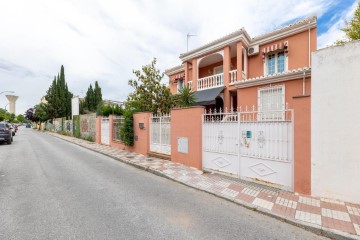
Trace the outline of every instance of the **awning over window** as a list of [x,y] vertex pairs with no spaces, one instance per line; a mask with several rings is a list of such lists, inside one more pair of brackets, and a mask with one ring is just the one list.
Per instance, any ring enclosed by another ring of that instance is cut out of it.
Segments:
[[213,104],[215,104],[215,98],[223,91],[224,87],[224,86],[221,87],[213,88],[205,90],[203,90],[195,92],[196,104],[194,105],[203,106]]

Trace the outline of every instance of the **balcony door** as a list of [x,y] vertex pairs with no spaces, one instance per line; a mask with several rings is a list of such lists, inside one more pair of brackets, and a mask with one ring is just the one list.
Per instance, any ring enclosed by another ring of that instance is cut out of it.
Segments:
[[214,75],[223,73],[223,65],[215,67],[214,68],[213,70],[214,74],[213,72]]

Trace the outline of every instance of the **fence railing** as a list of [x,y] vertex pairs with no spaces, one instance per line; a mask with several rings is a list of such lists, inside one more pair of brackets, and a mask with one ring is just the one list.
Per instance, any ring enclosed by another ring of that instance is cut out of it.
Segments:
[[198,79],[197,84],[197,90],[202,90],[210,88],[218,87],[219,86],[223,86],[224,84],[224,75],[225,74],[222,73],[218,74],[202,78]]
[[229,72],[230,76],[230,84],[235,83],[237,80],[237,70],[233,70]]
[[121,142],[122,140],[121,141],[121,136],[120,132],[124,122],[124,118],[121,116],[119,117],[114,117],[113,122],[113,127],[112,140],[115,141]]
[[287,108],[282,110],[261,111],[257,111],[254,106],[250,108],[246,107],[244,108],[240,107],[231,111],[227,111],[227,109],[223,110],[223,109],[216,110],[216,109],[205,110],[205,112],[203,115],[203,122],[236,122],[238,121],[243,122],[248,122],[271,121],[269,122],[276,121],[292,121],[293,116],[292,115],[292,110]]

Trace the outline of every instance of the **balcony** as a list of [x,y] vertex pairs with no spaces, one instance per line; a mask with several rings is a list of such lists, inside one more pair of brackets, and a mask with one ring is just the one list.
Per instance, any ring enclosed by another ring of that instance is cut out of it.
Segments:
[[202,78],[199,78],[197,81],[197,89],[198,91],[207,89],[211,88],[215,88],[220,86],[224,86],[224,74],[222,73],[218,74],[217,74]]
[[187,87],[190,89],[192,89],[192,81],[188,81],[187,83]]
[[[229,72],[230,76],[230,85],[234,84],[236,84],[234,83],[238,81],[237,76],[237,70],[233,70]],[[243,70],[242,73],[242,80],[246,79],[246,77],[247,77],[245,72]]]

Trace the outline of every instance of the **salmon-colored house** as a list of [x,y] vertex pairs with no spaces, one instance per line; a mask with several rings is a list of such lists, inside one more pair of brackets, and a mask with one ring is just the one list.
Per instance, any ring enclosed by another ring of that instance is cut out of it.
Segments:
[[173,95],[184,86],[189,86],[196,94],[199,105],[208,106],[212,105],[229,109],[235,109],[240,106],[251,105],[261,106],[262,101],[258,102],[258,97],[262,98],[264,91],[259,92],[261,96],[257,96],[259,88],[270,86],[270,84],[284,84],[286,88],[278,90],[278,94],[286,95],[283,103],[287,102],[292,108],[292,96],[310,94],[310,80],[311,52],[315,51],[317,46],[316,21],[316,15],[271,32],[251,38],[244,28],[188,52],[180,54],[182,64],[165,71],[169,78],[169,86]]
[[[311,175],[310,144],[310,104],[311,82],[311,53],[316,51],[317,45],[317,20],[316,16],[312,16],[284,27],[255,37],[250,37],[247,31],[243,28],[188,52],[180,54],[181,65],[166,70],[165,74],[169,77],[169,87],[174,95],[185,86],[190,87],[195,93],[197,105],[205,106],[206,109],[213,109],[231,112],[241,109],[252,108],[260,112],[277,111],[292,109],[294,114],[292,121],[293,127],[293,165],[292,182],[288,184],[292,190],[304,193],[311,193],[310,179]],[[252,171],[265,176],[266,171],[275,172],[270,164],[261,163],[249,167]],[[246,135],[259,143],[262,138],[255,136],[255,132],[246,131]],[[266,120],[279,120],[275,119],[267,117]],[[255,169],[259,165],[264,169]],[[211,161],[216,163],[216,159]],[[223,137],[219,135],[219,139]]]

